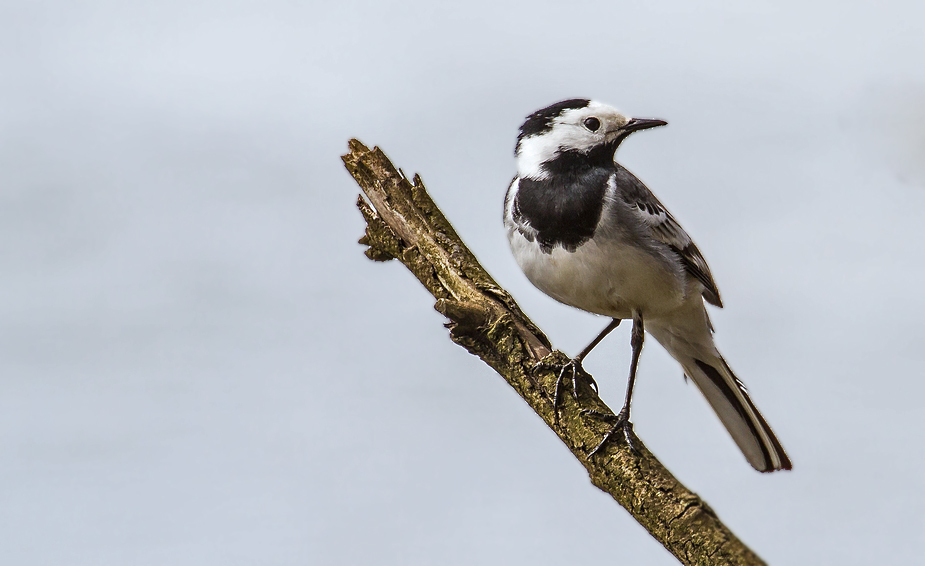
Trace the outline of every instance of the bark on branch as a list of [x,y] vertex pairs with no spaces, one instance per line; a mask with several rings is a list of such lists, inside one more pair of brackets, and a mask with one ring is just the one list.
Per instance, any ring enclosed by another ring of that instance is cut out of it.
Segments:
[[403,263],[436,298],[435,309],[447,317],[451,339],[487,363],[504,378],[557,435],[589,473],[592,483],[615,499],[684,565],[757,565],[765,563],[745,546],[720,520],[700,497],[683,486],[634,435],[634,443],[639,452],[634,452],[620,435],[589,460],[587,454],[597,446],[610,426],[596,417],[583,414],[581,408],[612,413],[588,384],[578,380],[578,402],[570,395],[562,395],[558,418],[553,407],[554,386],[560,367],[569,359],[561,352],[552,350],[549,340],[523,313],[510,295],[488,275],[428,195],[419,176],[409,181],[377,147],[371,150],[355,139],[349,142],[349,153],[343,156],[345,165],[367,197],[358,197],[357,205],[368,225],[360,243],[369,246],[365,253],[371,260],[384,261],[394,258]]

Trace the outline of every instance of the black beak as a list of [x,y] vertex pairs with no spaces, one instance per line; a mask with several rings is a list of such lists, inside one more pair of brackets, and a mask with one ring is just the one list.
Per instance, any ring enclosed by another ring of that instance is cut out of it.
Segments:
[[667,122],[659,119],[642,119],[634,118],[621,128],[623,131],[628,133],[640,130],[667,125]]

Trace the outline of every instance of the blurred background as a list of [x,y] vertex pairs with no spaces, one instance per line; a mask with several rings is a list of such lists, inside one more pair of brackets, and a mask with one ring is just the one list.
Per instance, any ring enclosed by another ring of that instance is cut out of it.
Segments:
[[[258,2],[209,0],[26,2],[0,3],[0,544],[5,563],[21,565],[451,564],[676,563],[621,507],[591,485],[582,467],[497,374],[448,340],[431,298],[399,263],[374,264],[363,257],[356,187],[339,162],[350,136],[383,148],[408,175],[415,171],[486,267],[562,350],[575,355],[607,321],[561,306],[530,286],[510,256],[501,222],[502,196],[514,172],[513,145],[524,115],[566,97],[595,97],[634,116],[666,119],[670,126],[631,137],[617,158],[647,183],[683,223],[709,260],[727,308],[711,311],[719,344],[795,462],[792,473],[758,474],[747,464],[697,391],[653,340],[643,354],[634,407],[635,430],[661,460],[761,556],[773,564],[915,564],[925,523],[922,398],[925,204],[925,5],[920,2],[467,2]],[[621,327],[585,363],[613,407],[622,399],[629,358],[628,327]]]

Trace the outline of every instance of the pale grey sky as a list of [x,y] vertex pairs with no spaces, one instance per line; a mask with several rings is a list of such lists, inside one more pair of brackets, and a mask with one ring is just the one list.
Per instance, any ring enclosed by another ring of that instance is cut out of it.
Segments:
[[[0,547],[6,563],[22,565],[450,564],[675,563],[623,510],[591,485],[579,464],[496,374],[448,340],[430,298],[400,265],[368,262],[356,242],[364,226],[353,205],[358,190],[339,163],[349,137],[380,146],[408,173],[417,171],[474,252],[561,349],[575,354],[606,322],[559,305],[530,286],[510,257],[501,224],[501,200],[512,174],[515,131],[526,113],[566,97],[592,97],[637,116],[666,119],[670,126],[632,137],[617,156],[661,197],[703,249],[728,306],[712,313],[718,344],[778,433],[794,463],[793,473],[758,474],[746,463],[694,387],[653,340],[643,354],[634,409],[635,430],[666,465],[770,564],[914,564],[925,527],[923,333],[922,250],[925,210],[925,5],[919,2],[699,2],[368,3],[168,1],[148,4],[89,1],[0,3],[0,486]],[[607,401],[619,406],[629,357],[628,332],[621,328],[587,361]]]

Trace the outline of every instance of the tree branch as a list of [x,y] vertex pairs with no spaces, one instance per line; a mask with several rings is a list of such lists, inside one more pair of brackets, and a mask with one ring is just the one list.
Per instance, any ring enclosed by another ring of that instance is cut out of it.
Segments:
[[489,276],[430,198],[419,176],[409,181],[377,147],[371,150],[356,140],[351,140],[343,162],[369,201],[360,196],[356,203],[367,223],[366,235],[359,242],[370,247],[365,252],[370,259],[381,261],[395,258],[405,265],[436,298],[435,309],[447,317],[451,339],[487,363],[506,380],[555,433],[589,472],[592,483],[615,499],[670,552],[686,565],[757,565],[765,563],[746,546],[721,522],[705,501],[679,483],[634,434],[635,453],[619,435],[590,460],[587,456],[609,430],[609,425],[595,417],[582,414],[584,408],[613,414],[589,385],[577,379],[578,402],[570,395],[562,395],[558,419],[552,404],[557,373],[568,358],[561,352],[552,350],[549,340],[523,313],[510,295]]

